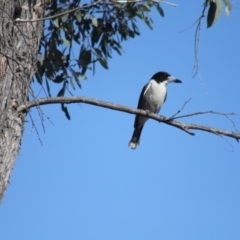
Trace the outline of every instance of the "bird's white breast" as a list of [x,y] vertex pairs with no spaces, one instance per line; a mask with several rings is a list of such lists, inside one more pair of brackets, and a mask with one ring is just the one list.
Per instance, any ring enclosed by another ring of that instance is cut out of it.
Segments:
[[166,83],[164,82],[158,83],[154,80],[150,80],[149,85],[150,86],[146,89],[145,93],[147,97],[149,102],[151,102],[151,104],[155,105],[156,112],[158,112],[159,111],[161,107],[164,102],[166,95],[167,90],[166,89]]

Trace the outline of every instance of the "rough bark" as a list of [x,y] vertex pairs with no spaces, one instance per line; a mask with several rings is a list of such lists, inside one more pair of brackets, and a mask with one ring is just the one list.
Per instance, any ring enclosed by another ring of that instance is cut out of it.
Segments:
[[7,0],[3,1],[0,1],[0,202],[1,202],[8,184],[11,172],[19,152],[26,114],[26,112],[18,113],[17,107],[27,102],[30,90],[30,85],[34,74],[36,70],[36,66],[35,64],[41,35],[43,27],[43,22],[37,22],[17,23],[13,20],[17,18],[26,19],[32,19],[41,17],[42,7],[40,0]]

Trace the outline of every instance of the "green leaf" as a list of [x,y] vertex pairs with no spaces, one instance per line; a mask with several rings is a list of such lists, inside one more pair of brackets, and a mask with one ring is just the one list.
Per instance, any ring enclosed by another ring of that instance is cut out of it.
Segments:
[[154,3],[154,4],[157,10],[162,17],[164,17],[164,12],[159,3],[157,2]]
[[114,40],[113,41],[114,46],[115,44],[120,50],[121,48],[121,47],[120,43]]
[[54,70],[50,61],[48,60],[44,61],[45,65],[44,63],[45,67],[46,70],[45,71],[45,76],[50,79],[52,79],[52,78],[54,75]]
[[75,71],[71,68],[71,71],[73,75],[75,81],[79,87],[80,88],[81,88],[81,84],[78,78],[78,76]]
[[67,82],[66,80],[63,84],[62,90],[61,88],[59,92],[57,95],[57,97],[59,97],[64,96]]
[[143,6],[145,6],[146,10],[149,11],[151,10],[151,6],[147,3],[144,3]]
[[74,13],[74,14],[79,24],[82,20],[82,14],[81,10],[79,10]]
[[71,119],[67,108],[65,105],[64,107],[64,103],[61,103],[61,108],[63,112],[64,112],[67,119],[70,120]]
[[92,47],[94,47],[95,43],[99,43],[98,42],[100,38],[103,34],[103,32],[98,28],[93,28],[91,36]]
[[81,68],[82,68],[82,72],[80,73],[85,74],[86,70],[87,70],[88,66],[91,62],[91,52],[90,50],[86,50],[83,46],[81,49],[79,58],[78,63]]
[[70,41],[66,39],[63,39],[63,43],[68,47],[70,47]]
[[65,90],[66,89],[62,88],[57,95],[57,97],[61,97],[64,96]]
[[146,18],[144,19],[143,20],[152,31],[153,27],[150,21],[148,21],[150,20]]
[[73,35],[73,40],[80,45],[80,40],[79,42],[80,37],[80,33],[78,31],[77,33]]
[[130,30],[129,29],[128,34],[131,38],[134,38],[135,36],[134,32]]
[[53,80],[53,82],[58,83],[60,83],[64,81],[64,79],[62,75],[57,75]]
[[37,71],[35,75],[37,80],[40,85],[42,85],[42,77],[44,73],[44,68],[45,70],[43,63],[44,62],[39,59],[39,61],[37,61]]
[[98,57],[102,57],[102,55],[101,50],[97,49],[98,48],[94,48],[95,52],[97,53]]
[[39,60],[40,65],[43,66],[45,57],[42,53],[42,55],[40,55],[38,60]]
[[207,26],[208,28],[212,26],[217,20],[219,17],[221,13],[222,7],[222,0],[211,0],[211,1],[208,13],[207,20]]
[[85,14],[85,18],[88,19],[90,19],[91,18],[89,14],[87,14],[89,13]]
[[112,48],[120,55],[122,55],[121,52],[117,47],[113,46]]
[[93,49],[96,51],[96,52],[98,56],[98,59],[100,63],[102,66],[103,67],[106,69],[108,69],[107,62],[105,58],[103,56],[101,52],[102,51],[96,48]]
[[105,57],[111,56],[110,55],[106,48],[106,43],[105,45],[104,39],[102,39],[101,44],[101,49]]
[[[230,7],[231,8],[232,6],[229,0],[223,0],[223,1],[225,5]],[[231,10],[232,9],[230,9],[230,10]]]
[[132,27],[134,31],[134,32],[136,35],[140,35],[140,33],[138,28],[134,22],[132,20]]
[[53,25],[58,28],[59,28],[59,19],[57,18],[56,17],[53,21]]
[[229,0],[223,0],[225,5],[225,13],[227,17],[229,17],[231,9],[232,9],[232,6]]
[[47,78],[44,79],[46,79],[45,83],[46,82],[47,91],[49,96],[50,97],[51,97],[50,88]]
[[43,81],[42,78],[38,72],[36,72],[35,76],[37,81],[41,86]]
[[73,77],[70,77],[70,83],[73,89],[75,90],[75,86],[73,81]]
[[92,24],[96,27],[98,27],[98,21],[94,16],[92,19]]
[[87,77],[80,72],[75,72],[76,75],[80,78],[84,80],[87,80]]
[[228,6],[226,6],[225,9],[225,14],[228,18],[230,14],[230,10]]
[[95,75],[95,63],[96,61],[94,59],[92,66],[93,64],[93,75]]
[[65,14],[62,16],[61,17],[62,22],[65,22],[67,19],[69,15],[70,14]]

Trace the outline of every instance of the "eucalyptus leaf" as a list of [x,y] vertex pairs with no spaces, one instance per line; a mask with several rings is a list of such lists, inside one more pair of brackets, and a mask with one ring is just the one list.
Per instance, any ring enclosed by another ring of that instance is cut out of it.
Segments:
[[162,17],[164,17],[164,12],[161,7],[159,3],[158,2],[154,2],[156,3],[154,4],[157,10]]
[[103,68],[108,69],[107,60],[104,58],[100,49],[95,48],[94,50],[95,50],[98,56],[98,59],[102,67],[105,67]]
[[79,24],[82,20],[82,14],[81,10],[78,10],[77,12],[76,10],[74,14]]
[[102,56],[101,58],[100,56],[99,61],[103,68],[104,67],[106,69],[108,69],[108,67],[106,59],[105,60]]
[[35,77],[37,81],[41,86],[43,82],[42,77],[38,72],[35,74]]
[[62,87],[59,92],[58,91],[57,97],[61,97],[64,96],[65,91],[65,87]]
[[54,83],[60,83],[64,81],[64,79],[62,75],[57,75],[53,80]]
[[66,106],[64,106],[64,103],[61,103],[61,108],[63,112],[64,112],[67,119],[70,120],[70,118],[71,120],[70,115]]
[[81,88],[81,84],[78,78],[78,76],[75,71],[71,68],[71,71],[73,75],[73,77],[75,81],[79,87],[80,88]]
[[[149,13],[153,7],[156,8],[160,15],[165,16],[161,7],[161,1],[148,1],[128,2],[122,3],[115,1],[107,5],[103,2],[96,4],[88,5],[88,3],[79,5],[80,1],[58,0],[60,1],[52,1],[52,4],[46,6],[48,15],[51,19],[46,22],[46,27],[43,32],[43,36],[41,40],[41,44],[38,55],[38,70],[34,78],[41,84],[45,79],[46,81],[48,95],[50,95],[50,90],[49,81],[56,84],[64,82],[68,82],[74,90],[76,85],[81,86],[80,81],[87,78],[85,75],[87,70],[91,70],[91,65],[94,75],[96,68],[96,61],[104,68],[108,69],[107,59],[111,57],[112,51],[115,51],[121,55],[123,51],[121,45],[123,41],[128,40],[140,34],[138,27],[139,25],[139,19],[145,22],[152,30],[152,21]],[[230,9],[229,0],[223,0],[228,7],[225,11]],[[64,88],[62,88],[58,94],[63,95]],[[55,18],[55,15],[60,13],[65,14]],[[76,9],[74,12],[68,12],[72,9]],[[205,1],[210,3],[210,0]],[[75,51],[78,51],[77,55]]]
[[210,27],[216,22],[220,15],[222,10],[222,0],[212,0],[210,4],[210,5],[207,18],[207,25],[208,29]]
[[91,51],[89,50],[84,49],[86,48],[81,48],[80,54],[78,62],[79,65],[82,69],[82,74],[86,74],[85,73],[88,68],[88,66],[91,62]]
[[70,14],[65,14],[62,16],[61,17],[62,22],[65,22],[67,19],[69,15]]
[[96,27],[98,27],[98,21],[94,16],[92,19],[92,24]]
[[59,20],[60,19],[56,18],[53,20],[53,25],[57,28],[59,28]]
[[66,39],[63,39],[63,43],[68,47],[70,47],[70,41]]
[[120,55],[122,55],[120,50],[118,50],[120,49],[114,46],[112,48]]
[[229,0],[223,0],[225,5],[225,14],[228,18],[229,17],[231,9],[232,9],[232,6]]
[[75,90],[75,86],[73,81],[73,77],[68,78],[70,79],[70,83],[73,89]]
[[87,80],[87,77],[83,74],[79,72],[78,74],[77,72],[78,77],[79,77],[84,80]]
[[47,90],[48,96],[51,97],[50,87],[48,81],[48,79],[46,77],[45,79]]
[[232,5],[229,0],[223,0],[224,4],[229,7],[229,11],[231,11]]

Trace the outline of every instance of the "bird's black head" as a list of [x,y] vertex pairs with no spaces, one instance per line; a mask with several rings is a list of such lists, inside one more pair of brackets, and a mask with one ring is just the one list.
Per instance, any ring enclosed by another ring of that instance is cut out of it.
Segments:
[[162,82],[166,81],[166,83],[173,82],[177,83],[181,83],[182,81],[176,78],[172,77],[169,73],[165,72],[158,72],[156,73],[155,73],[151,79],[153,79],[157,82],[159,83]]

